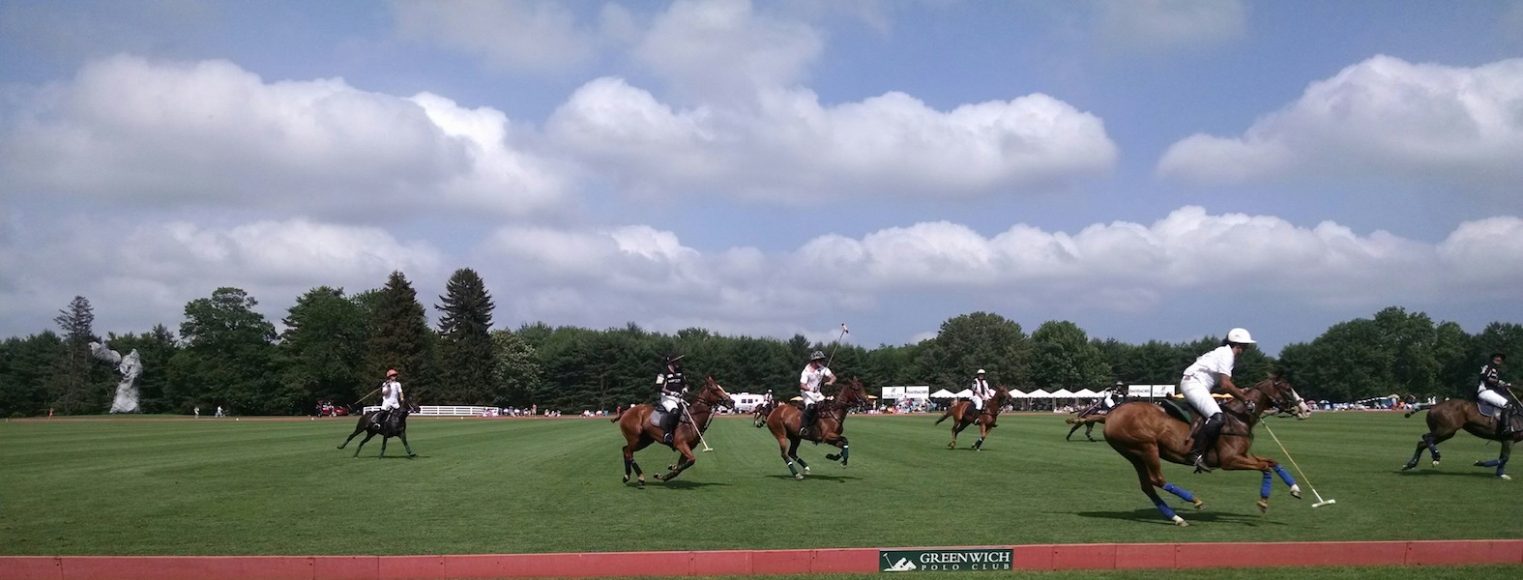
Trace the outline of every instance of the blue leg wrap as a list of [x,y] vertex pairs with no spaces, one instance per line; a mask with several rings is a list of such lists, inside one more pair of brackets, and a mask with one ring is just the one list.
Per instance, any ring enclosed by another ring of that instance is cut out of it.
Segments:
[[1274,468],[1275,473],[1277,473],[1282,481],[1288,486],[1296,486],[1296,481],[1292,475],[1280,465],[1276,464]]
[[1266,499],[1270,497],[1272,478],[1271,474],[1268,472],[1263,472],[1262,477],[1262,481],[1260,491],[1261,498],[1265,498]]
[[1177,496],[1186,501],[1194,502],[1195,498],[1192,493],[1184,489],[1178,487],[1171,483],[1166,483],[1163,487],[1164,490]]
[[1499,460],[1489,460],[1480,462],[1479,461],[1479,465],[1483,467],[1500,467],[1504,464]]
[[1176,516],[1175,512],[1160,498],[1154,498],[1155,505],[1166,519],[1173,520]]

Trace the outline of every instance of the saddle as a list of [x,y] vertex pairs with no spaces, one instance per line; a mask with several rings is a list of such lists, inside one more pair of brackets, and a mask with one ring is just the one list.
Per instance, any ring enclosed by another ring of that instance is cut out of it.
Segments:
[[1479,410],[1482,415],[1496,420],[1500,415],[1503,409],[1501,407],[1497,407],[1483,400],[1477,400],[1476,402]]

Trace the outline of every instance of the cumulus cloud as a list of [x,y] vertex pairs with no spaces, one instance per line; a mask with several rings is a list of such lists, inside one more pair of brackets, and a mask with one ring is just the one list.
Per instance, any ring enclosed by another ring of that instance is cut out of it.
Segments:
[[241,287],[262,302],[261,312],[276,323],[299,294],[319,285],[343,287],[352,292],[381,287],[390,271],[403,270],[414,282],[444,280],[445,256],[429,243],[400,240],[381,229],[330,224],[299,218],[210,227],[179,220],[135,224],[119,219],[76,217],[57,223],[12,226],[0,239],[0,279],[0,321],[5,335],[29,333],[52,327],[46,320],[74,294],[89,297],[99,318],[99,330],[140,331],[161,322],[173,328],[182,318],[183,306],[192,299],[206,297],[219,286]]
[[825,107],[811,91],[800,89],[763,91],[754,109],[699,106],[680,110],[658,100],[652,94],[616,78],[600,78],[583,86],[549,118],[546,129],[550,140],[631,190],[646,192],[720,192],[752,198],[798,202],[832,196],[889,195],[932,197],[966,197],[997,192],[1017,192],[1062,187],[1077,179],[1107,171],[1115,162],[1116,150],[1100,119],[1044,94],[960,106],[950,111],[937,111],[907,94],[891,93],[857,102]]
[[685,93],[710,100],[749,96],[760,90],[793,85],[803,79],[808,67],[818,58],[824,47],[823,33],[805,22],[773,17],[757,13],[749,0],[690,1],[678,0],[656,18],[634,49],[635,59]]
[[1243,0],[1101,0],[1097,7],[1097,31],[1101,38],[1122,48],[1138,50],[1161,51],[1208,46],[1239,38],[1245,34],[1248,9]]
[[1296,102],[1255,122],[1241,137],[1195,134],[1172,145],[1158,164],[1159,175],[1209,183],[1235,183],[1307,175],[1330,176],[1392,175],[1478,187],[1512,187],[1523,180],[1523,88],[1523,59],[1504,60],[1473,68],[1411,63],[1388,56],[1377,56],[1345,69],[1330,79],[1312,83]]
[[392,5],[397,32],[404,38],[427,42],[478,57],[495,69],[516,71],[549,72],[583,64],[595,56],[600,42],[598,32],[579,23],[575,14],[566,3],[543,0],[461,0],[446,2],[415,0],[395,0]]
[[555,206],[566,195],[566,179],[552,163],[520,146],[523,138],[504,115],[490,108],[468,109],[430,93],[405,98],[353,89],[341,79],[269,82],[227,61],[155,62],[132,56],[118,56],[86,65],[72,81],[40,90],[4,124],[0,139],[0,169],[9,177],[0,184],[0,195],[47,200],[67,196],[144,205],[193,205],[275,207],[326,215],[351,215],[375,210],[430,206],[514,216]]

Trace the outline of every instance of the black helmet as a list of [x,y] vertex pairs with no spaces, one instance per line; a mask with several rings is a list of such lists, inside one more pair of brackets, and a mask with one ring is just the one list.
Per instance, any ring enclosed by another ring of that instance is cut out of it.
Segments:
[[825,354],[822,351],[816,350],[811,353],[810,358],[810,362],[818,360],[825,360],[826,358]]
[[1494,352],[1491,356],[1491,358],[1495,359],[1496,358],[1500,358],[1504,360],[1505,361],[1506,360],[1506,356],[1504,353],[1500,352]]

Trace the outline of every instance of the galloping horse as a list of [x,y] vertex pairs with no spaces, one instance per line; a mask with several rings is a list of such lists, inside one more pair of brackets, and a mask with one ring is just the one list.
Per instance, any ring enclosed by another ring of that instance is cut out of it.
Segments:
[[[1205,504],[1188,491],[1165,481],[1159,459],[1190,466],[1191,426],[1183,417],[1158,405],[1142,401],[1122,403],[1111,410],[1105,423],[1104,436],[1108,443],[1134,466],[1142,489],[1164,516],[1180,527],[1189,525],[1159,497],[1153,488],[1160,487],[1201,509]],[[1302,491],[1289,474],[1273,460],[1248,454],[1253,440],[1252,428],[1269,407],[1303,416],[1308,412],[1290,385],[1282,379],[1269,379],[1245,389],[1245,393],[1257,409],[1251,413],[1243,403],[1235,400],[1223,405],[1225,424],[1214,449],[1208,449],[1205,458],[1206,464],[1229,470],[1255,470],[1263,473],[1258,506],[1261,511],[1268,511],[1272,472],[1279,475],[1295,498],[1300,499]]]
[[772,401],[764,404],[757,405],[753,411],[753,427],[760,428],[766,425],[766,420],[770,413],[776,406],[776,402]]
[[970,400],[959,400],[953,403],[943,415],[934,423],[938,425],[951,416],[956,419],[951,431],[952,439],[947,449],[955,449],[957,436],[962,430],[975,423],[979,425],[979,438],[970,448],[975,451],[979,451],[990,430],[997,426],[997,419],[1002,407],[1010,402],[1011,396],[1008,389],[1002,385],[995,387],[995,394],[984,406],[983,413],[978,413]]
[[1085,427],[1085,437],[1090,441],[1096,441],[1092,436],[1092,432],[1096,423],[1104,424],[1108,411],[1099,409],[1098,403],[1079,413],[1076,417],[1067,418],[1065,422],[1073,426],[1065,437],[1065,440],[1071,440],[1071,436],[1081,427]]
[[[855,376],[845,382],[833,399],[817,403],[817,423],[807,439],[818,444],[822,442],[840,448],[841,454],[827,454],[826,458],[833,461],[839,460],[844,468],[849,462],[849,442],[843,434],[845,419],[849,409],[861,409],[870,403],[864,386]],[[781,456],[795,479],[803,479],[810,469],[807,463],[797,456],[797,449],[800,443],[799,431],[803,413],[799,406],[779,404],[768,416],[767,423],[769,429],[778,442]],[[794,467],[795,462],[802,467],[802,471]]]
[[380,411],[371,411],[362,415],[358,420],[355,431],[337,448],[342,449],[355,437],[363,432],[368,434],[357,447],[353,457],[357,457],[366,442],[376,435],[381,435],[383,438],[381,451],[379,457],[384,457],[388,438],[399,437],[403,443],[409,458],[417,456],[406,439],[406,419],[409,414],[416,412],[418,408],[416,404],[410,403],[400,408],[392,411],[386,421],[382,422],[376,421]]
[[1440,464],[1440,453],[1436,445],[1449,439],[1462,429],[1481,439],[1501,442],[1501,450],[1498,459],[1473,463],[1478,467],[1495,467],[1496,476],[1504,480],[1511,479],[1504,471],[1510,455],[1512,444],[1523,439],[1523,427],[1518,416],[1513,417],[1512,433],[1500,438],[1497,433],[1497,420],[1483,413],[1476,402],[1463,399],[1448,399],[1429,408],[1426,420],[1429,431],[1421,437],[1410,460],[1402,468],[1402,472],[1416,468],[1423,449],[1427,448],[1431,455],[1433,467]]
[[[697,462],[691,447],[700,441],[701,433],[708,428],[717,407],[732,407],[734,403],[731,397],[711,376],[707,377],[694,402],[689,406],[687,415],[691,422],[680,420],[671,444],[664,443],[682,455],[677,464],[669,465],[666,475],[656,474],[655,479],[669,481]],[[634,460],[634,453],[662,439],[664,434],[659,422],[652,418],[656,411],[655,406],[648,404],[639,404],[623,410],[609,421],[617,423],[627,443],[623,447],[624,471],[623,482],[628,484],[632,471],[637,477],[637,487],[643,489],[645,482],[643,471]]]

